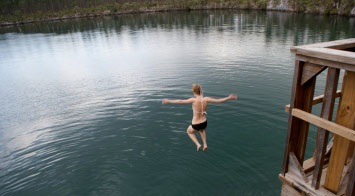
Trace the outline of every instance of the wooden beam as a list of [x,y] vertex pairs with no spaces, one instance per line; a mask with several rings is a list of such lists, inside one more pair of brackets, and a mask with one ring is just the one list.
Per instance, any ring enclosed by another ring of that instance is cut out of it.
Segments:
[[324,186],[328,189],[334,192],[338,191],[343,169],[346,159],[348,155],[348,149],[350,144],[349,140],[354,141],[355,131],[350,129],[355,129],[355,72],[346,71],[344,75],[343,83],[342,88],[342,98],[339,105],[336,118],[336,122],[339,126],[343,127],[342,130],[347,129],[348,134],[346,135],[349,137],[345,137],[338,132],[334,134],[334,143],[330,158],[329,164]]
[[[304,122],[292,116],[292,114],[289,114],[289,120],[287,132],[286,143],[284,154],[284,158],[282,170],[283,176],[287,171],[287,166],[288,162],[289,152],[295,152],[296,155],[302,166],[304,158],[304,154],[309,125],[307,122]],[[316,78],[315,77],[311,79],[303,85],[301,85],[301,79],[304,62],[296,61],[293,80],[293,85],[291,98],[290,105],[291,108],[298,108],[309,112],[311,111],[314,92]]]
[[308,159],[303,162],[303,169],[305,173],[307,173],[314,169],[315,165],[315,161],[313,157],[312,157]]
[[[337,90],[339,75],[340,70],[335,68],[329,68],[326,83],[324,95],[324,99],[321,112],[321,117],[327,120],[332,121],[333,110],[335,101],[335,95]],[[315,168],[313,172],[312,187],[318,189],[320,184],[321,176],[323,167],[327,144],[329,132],[321,128],[318,128],[315,153],[316,155],[315,160]]]
[[[320,95],[315,97],[314,98],[312,104],[315,105],[323,102],[324,98],[324,95]],[[336,99],[338,97],[341,97],[341,90],[338,90],[335,95]],[[286,105],[285,106],[285,112],[287,112],[288,113],[290,108],[290,104]]]
[[[305,121],[301,121],[300,123],[299,121],[299,129],[294,131],[298,131],[297,144],[295,151],[294,151],[301,165],[303,165],[305,151],[306,149],[307,140],[309,127],[309,123]],[[303,93],[302,97],[298,97],[298,101],[300,101],[304,104],[300,107],[297,107],[305,111],[310,113],[312,109],[312,105],[315,87],[316,80],[316,76],[307,81],[302,87]]]
[[311,63],[305,63],[303,68],[301,81],[301,85],[303,85],[312,78],[316,76],[321,73],[321,72],[327,68],[326,66],[323,66]]
[[[315,159],[312,157],[308,159],[303,162],[303,169],[307,176],[309,175],[309,172],[313,172],[313,171],[315,167]],[[329,156],[328,158],[326,153],[326,157],[324,159],[323,170],[327,165],[327,164],[329,161]]]
[[296,54],[295,59],[299,61],[312,63],[324,66],[338,68],[338,69],[342,69],[350,71],[355,71],[355,67],[353,63],[351,64],[343,63],[330,60],[313,57],[303,55],[299,54]]
[[[294,133],[292,133],[292,123],[295,119],[296,123],[300,121],[299,120],[294,118],[293,117],[291,113],[289,113],[288,121],[288,125],[286,138],[286,142],[284,152],[284,156],[281,174],[284,175],[287,171],[288,167],[288,163],[289,153],[290,151],[295,149],[295,145],[293,141],[295,136],[294,137]],[[291,109],[295,107],[295,104],[297,107],[295,100],[296,95],[299,94],[299,85],[301,77],[302,69],[304,63],[296,60],[295,62],[294,71],[293,81],[291,95],[290,107]]]
[[341,50],[355,47],[355,38],[352,38],[348,39],[338,40],[334,41],[326,42],[311,44],[306,45],[298,46],[291,47],[291,51],[294,52],[296,52],[298,48],[303,48],[301,47],[308,48],[326,48],[339,49]]
[[355,141],[355,134],[354,130],[340,125],[336,123],[326,120],[310,113],[302,111],[303,110],[297,109],[293,109],[292,111],[292,115],[298,118],[313,124],[324,129],[329,131],[348,140]]
[[294,51],[296,54],[323,59],[336,62],[347,64],[351,64],[353,65],[355,61],[355,54],[352,52],[342,50],[327,48],[315,48],[307,47],[309,48],[303,47],[296,47]]
[[353,153],[352,157],[352,161],[349,167],[350,167],[349,176],[349,180],[346,191],[346,195],[349,196],[355,196],[355,153]]
[[[324,95],[319,95],[321,96],[314,97],[313,104],[314,105],[321,103],[324,101]],[[335,96],[335,98],[340,97],[341,97],[341,90],[337,90],[339,91],[336,91]]]

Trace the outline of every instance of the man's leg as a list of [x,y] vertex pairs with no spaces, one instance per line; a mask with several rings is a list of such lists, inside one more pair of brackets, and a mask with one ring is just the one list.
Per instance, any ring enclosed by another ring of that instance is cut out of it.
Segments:
[[190,125],[187,130],[187,133],[191,140],[196,144],[197,148],[197,152],[199,152],[201,149],[201,145],[198,141],[194,133],[197,132],[197,131],[193,129],[191,125]]
[[206,152],[208,147],[207,148],[206,134],[205,130],[201,130],[200,133],[203,143],[204,147],[203,146],[203,151]]

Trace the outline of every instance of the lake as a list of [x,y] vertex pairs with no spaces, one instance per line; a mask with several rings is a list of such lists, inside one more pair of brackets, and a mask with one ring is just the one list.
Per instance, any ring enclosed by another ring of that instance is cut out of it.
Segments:
[[[275,12],[226,10],[210,11],[146,13],[33,24],[0,28],[0,195],[184,195],[279,195],[281,186],[278,176],[281,170],[287,127],[287,115],[284,111],[284,106],[289,103],[293,73],[294,57],[289,50],[291,46],[355,37],[355,18]],[[210,105],[208,109],[207,152],[196,152],[196,148],[186,134],[186,130],[192,119],[191,105],[161,105],[162,98],[184,99],[192,96],[191,85],[195,83],[202,84],[204,96],[220,98],[232,93],[238,95],[239,99],[216,105]],[[316,129],[312,126],[305,156],[310,157],[313,151]],[[321,74],[317,84],[315,95],[323,94],[325,74]],[[320,112],[316,106],[314,112]]]

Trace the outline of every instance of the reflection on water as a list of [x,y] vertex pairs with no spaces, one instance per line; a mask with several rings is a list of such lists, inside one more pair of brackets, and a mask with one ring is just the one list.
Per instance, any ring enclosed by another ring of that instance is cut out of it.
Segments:
[[[200,195],[279,195],[280,184],[276,176],[280,170],[287,118],[283,111],[284,104],[288,104],[293,66],[293,58],[289,51],[289,46],[351,37],[355,36],[354,18],[270,12],[220,11],[194,11],[147,14],[123,15],[110,18],[95,18],[0,28],[0,195]],[[191,96],[191,83],[201,83],[207,96],[219,97],[234,93],[240,95],[238,101],[209,107],[208,115],[209,125],[207,134],[210,150],[206,153],[196,153],[193,145],[186,135],[186,129],[191,120],[191,107],[175,105],[161,106],[162,97],[185,98]],[[316,94],[322,94],[323,86],[317,85]]]

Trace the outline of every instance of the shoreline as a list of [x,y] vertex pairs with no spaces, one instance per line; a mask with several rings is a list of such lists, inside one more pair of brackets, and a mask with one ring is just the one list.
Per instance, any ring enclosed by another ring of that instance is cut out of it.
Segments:
[[220,7],[208,5],[202,6],[189,7],[179,8],[168,8],[164,7],[160,8],[144,8],[124,10],[117,11],[113,12],[109,10],[93,13],[79,14],[77,13],[73,15],[65,15],[57,17],[50,17],[43,19],[26,20],[22,21],[10,22],[4,22],[0,21],[0,27],[14,26],[35,23],[41,23],[55,21],[59,21],[76,19],[83,18],[89,18],[96,17],[111,16],[127,14],[151,13],[158,12],[181,11],[186,11],[209,10],[254,10],[273,11],[284,12],[303,13],[307,14],[328,15],[332,15],[348,17],[355,17],[355,15],[350,14],[350,15],[345,14],[327,13],[322,13],[318,11],[299,11],[287,8],[260,8],[253,6],[249,7],[241,6],[220,6]]

